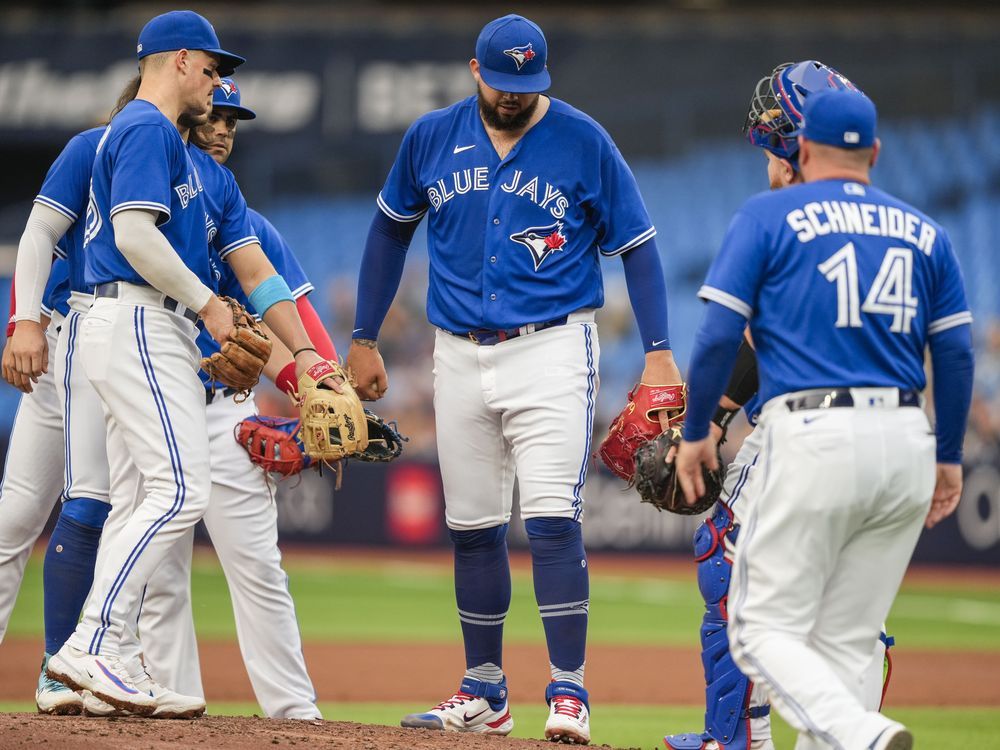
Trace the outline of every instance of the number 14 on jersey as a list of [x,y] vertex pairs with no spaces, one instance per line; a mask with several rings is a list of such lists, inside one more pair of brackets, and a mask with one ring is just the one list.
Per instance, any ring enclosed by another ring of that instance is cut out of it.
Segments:
[[838,305],[836,327],[862,328],[861,313],[892,315],[891,332],[908,334],[918,308],[918,300],[912,293],[913,252],[908,248],[889,248],[862,305],[855,246],[849,242],[817,267],[828,281],[836,283]]

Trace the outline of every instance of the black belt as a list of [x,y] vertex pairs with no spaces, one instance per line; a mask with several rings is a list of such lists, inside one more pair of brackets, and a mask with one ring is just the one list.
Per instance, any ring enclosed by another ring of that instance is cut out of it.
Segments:
[[[811,391],[788,398],[785,403],[789,411],[830,408],[862,406],[877,406],[877,403],[856,403],[855,398],[850,389],[844,388]],[[914,390],[894,389],[898,394],[898,407],[920,407],[920,393]]]
[[229,398],[240,392],[237,388],[228,387],[212,389],[213,388],[207,388],[205,393],[206,399],[206,406],[212,404],[215,399],[215,395],[221,393],[224,399]]
[[566,324],[569,316],[562,317],[541,323],[530,324],[510,329],[500,330],[478,329],[466,332],[448,332],[455,336],[468,339],[480,345],[492,345],[527,334]]
[[[196,324],[198,320],[198,314],[172,298],[164,296],[162,306],[169,311],[173,312],[177,312],[179,307],[183,309],[182,316]],[[119,294],[119,289],[118,282],[108,282],[96,286],[94,292],[95,298],[118,298]]]

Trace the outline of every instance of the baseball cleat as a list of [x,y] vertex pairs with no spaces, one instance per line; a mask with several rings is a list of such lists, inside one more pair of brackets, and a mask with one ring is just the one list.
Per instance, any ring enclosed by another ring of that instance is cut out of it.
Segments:
[[581,686],[574,683],[562,681],[552,681],[546,691],[546,699],[549,704],[550,712],[545,728],[545,738],[550,741],[571,744],[590,744],[589,713],[589,700],[587,691]]
[[897,722],[893,722],[877,736],[873,742],[868,746],[869,750],[912,750],[914,743],[914,739],[912,734],[901,724]]
[[94,717],[103,718],[113,716],[129,716],[129,712],[116,708],[93,695],[88,689],[81,692],[83,708],[82,715],[86,717]]
[[36,693],[36,704],[38,712],[42,714],[59,715],[79,715],[82,710],[82,697],[62,683],[47,676],[46,670],[50,655],[46,653],[43,658]]
[[191,696],[186,696],[171,690],[153,680],[147,673],[143,677],[135,682],[137,688],[150,695],[156,700],[156,709],[148,716],[152,718],[165,719],[188,719],[197,718],[203,715],[206,709],[206,703],[202,698]]
[[93,655],[66,644],[47,661],[46,675],[77,691],[88,690],[106,703],[139,716],[148,716],[158,707],[154,697],[140,690],[133,684],[119,659],[111,655]]
[[402,727],[429,729],[454,732],[468,732],[495,735],[507,735],[512,731],[514,723],[510,713],[507,698],[506,679],[499,685],[466,678],[458,691],[452,697],[423,713],[406,715],[400,722]]

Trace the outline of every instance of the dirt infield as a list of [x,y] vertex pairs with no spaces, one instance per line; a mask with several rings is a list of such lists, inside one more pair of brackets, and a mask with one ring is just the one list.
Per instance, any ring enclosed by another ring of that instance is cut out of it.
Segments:
[[470,735],[446,735],[442,733],[344,722],[273,720],[250,717],[208,717],[191,721],[156,721],[137,719],[92,719],[73,717],[51,717],[32,714],[0,714],[0,748],[18,748],[42,746],[69,747],[75,750],[93,750],[109,748],[145,749],[210,747],[214,750],[247,750],[290,746],[352,750],[431,750],[460,747],[464,750],[535,750],[554,747],[548,742]]
[[[306,643],[305,655],[320,701],[353,702],[414,702],[414,711],[436,703],[454,689],[454,675],[464,672],[463,651],[458,644],[422,644]],[[694,648],[592,645],[588,648],[587,683],[594,703],[631,703],[677,705],[697,705],[703,700],[700,655]],[[1000,706],[1000,680],[968,680],[968,675],[1000,674],[1000,653],[920,651],[908,649],[897,654],[887,704],[893,706],[927,705]],[[237,645],[231,641],[201,641],[200,646],[202,673],[210,711],[212,702],[251,702],[255,700]],[[0,662],[0,701],[31,701],[38,674],[41,647],[37,639],[5,639]],[[526,700],[541,696],[548,679],[548,661],[543,645],[507,645],[504,666],[515,699]],[[384,675],[402,671],[420,679],[384,680]]]

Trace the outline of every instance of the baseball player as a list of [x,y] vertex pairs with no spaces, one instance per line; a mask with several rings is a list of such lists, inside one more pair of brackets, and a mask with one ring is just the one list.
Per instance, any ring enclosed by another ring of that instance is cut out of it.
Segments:
[[[733,556],[740,529],[750,504],[751,479],[757,469],[763,431],[755,430],[746,439],[727,470],[723,493],[710,518],[695,532],[694,547],[700,589],[707,605],[700,633],[706,680],[706,719],[704,732],[668,735],[663,739],[669,750],[717,750],[721,745],[730,750],[772,750],[768,699],[763,685],[751,683],[732,663],[727,636],[727,602]],[[792,133],[802,125],[801,111],[807,96],[830,89],[855,88],[843,75],[816,60],[781,64],[757,83],[744,128],[751,142],[765,151],[770,189],[775,190],[803,182],[798,166],[798,141]],[[744,404],[750,424],[756,424],[760,403],[755,397],[758,386],[757,362],[750,341],[743,339],[729,383],[712,419],[712,436],[718,443],[730,421]],[[883,690],[883,663],[890,640],[883,631],[876,643],[870,666],[865,675],[866,690],[864,704],[874,710],[880,707]]]
[[[233,440],[234,429],[241,420],[258,412],[252,395],[240,404],[233,400],[231,390],[210,381],[202,370],[210,442],[212,487],[210,503],[203,518],[229,583],[241,652],[257,698],[268,718],[322,719],[302,654],[300,634],[277,543],[277,514],[273,491],[266,474],[252,465],[244,449]],[[158,681],[186,694],[203,696],[190,601],[191,528],[152,576],[144,594],[139,623],[146,669]],[[267,219],[250,208],[250,222],[269,259],[288,284],[312,342],[325,359],[337,360],[335,348],[306,295],[314,289],[288,245]],[[239,121],[254,119],[256,113],[241,104],[240,90],[231,78],[223,78],[213,97],[213,109],[206,124],[190,131],[190,151],[195,164],[211,159],[222,165],[230,155]],[[277,346],[265,371],[285,392],[295,392],[295,364],[288,350]],[[224,262],[214,263],[219,293],[245,300],[237,280]],[[231,191],[206,181],[205,188],[212,216],[226,213],[218,197]],[[202,356],[210,356],[219,347],[204,330],[197,338]],[[230,171],[199,168],[202,175],[215,173],[233,181]],[[88,713],[101,712],[88,703]]]
[[[194,322],[200,318],[216,340],[226,340],[233,329],[231,310],[212,293],[205,204],[200,176],[192,163],[178,128],[201,124],[209,113],[214,87],[244,59],[221,49],[213,28],[204,18],[190,11],[175,11],[155,17],[141,32],[137,48],[142,78],[137,97],[113,119],[98,145],[86,221],[86,282],[95,286],[95,301],[81,325],[80,342],[86,374],[102,401],[107,419],[111,498],[142,476],[143,500],[118,535],[105,541],[105,556],[79,626],[63,647],[49,661],[47,674],[79,690],[86,689],[113,706],[145,716],[157,709],[157,699],[137,686],[119,658],[118,644],[125,619],[135,610],[146,581],[172,545],[204,514],[209,494],[208,444],[202,383],[196,375],[198,364]],[[320,362],[297,316],[289,289],[264,256],[246,220],[232,223],[242,238],[224,247],[224,256],[274,333],[294,352],[298,369]]]
[[[689,501],[704,492],[701,466],[715,464],[708,424],[734,360],[746,320],[750,322],[760,373],[761,470],[749,480],[754,498],[737,547],[729,599],[729,641],[735,663],[752,681],[765,684],[776,708],[800,732],[798,748],[909,750],[914,738],[904,726],[863,705],[864,672],[871,660],[871,647],[890,608],[923,524],[930,526],[953,511],[961,494],[961,447],[971,397],[973,362],[969,314],[959,268],[945,230],[919,211],[870,185],[869,173],[878,155],[875,106],[861,92],[848,89],[818,92],[806,98],[799,138],[799,167],[805,184],[755,196],[738,211],[699,296],[709,301],[692,358],[689,409],[676,467]],[[932,430],[922,409],[924,348],[930,345],[938,426]]]
[[665,288],[652,226],[630,170],[608,134],[589,117],[564,102],[541,94],[550,87],[545,36],[537,25],[519,15],[509,15],[489,22],[480,33],[470,66],[479,94],[422,117],[409,128],[381,194],[367,241],[359,283],[356,322],[348,360],[363,398],[381,398],[389,383],[375,340],[398,286],[407,248],[419,221],[427,213],[430,278],[427,304],[429,321],[437,327],[434,358],[437,443],[446,503],[446,520],[455,549],[455,588],[468,668],[456,693],[429,711],[404,717],[402,726],[506,735],[513,727],[502,660],[502,630],[511,595],[506,539],[515,479],[532,555],[536,597],[546,636],[552,680],[544,692],[550,708],[545,738],[586,744],[590,740],[589,705],[584,676],[589,584],[580,524],[598,378],[599,347],[593,310],[603,304],[600,258],[621,256],[646,353],[644,383],[681,383],[669,348]]

